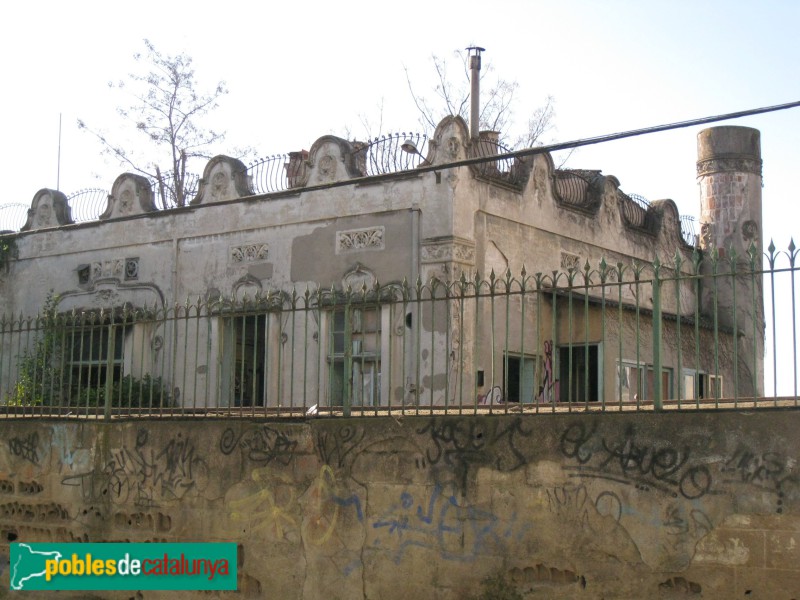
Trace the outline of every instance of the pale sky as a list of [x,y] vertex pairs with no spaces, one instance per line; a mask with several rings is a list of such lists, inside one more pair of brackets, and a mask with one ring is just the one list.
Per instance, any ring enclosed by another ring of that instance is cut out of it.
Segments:
[[[193,57],[198,83],[205,88],[225,79],[230,91],[209,122],[228,131],[227,143],[216,151],[223,154],[238,146],[253,146],[262,156],[306,148],[324,134],[361,133],[360,116],[376,121],[382,100],[384,131],[420,130],[406,83],[404,65],[421,91],[433,85],[430,54],[446,55],[473,43],[487,48],[484,56],[504,78],[518,80],[517,122],[552,94],[556,102],[556,128],[549,137],[561,141],[800,100],[800,45],[796,41],[800,2],[781,0],[758,2],[679,0],[663,1],[547,1],[440,2],[410,0],[401,3],[347,2],[236,2],[225,7],[211,2],[137,2],[122,10],[117,2],[38,2],[9,4],[0,35],[3,96],[1,157],[8,174],[0,203],[29,203],[40,188],[56,186],[59,114],[62,118],[60,189],[68,194],[90,186],[108,189],[124,168],[100,156],[98,142],[76,127],[77,118],[112,132],[122,124],[113,110],[127,100],[106,85],[137,68],[131,55],[143,50],[142,37],[167,54],[185,52]],[[673,198],[684,214],[699,214],[695,175],[697,127],[586,148],[571,156],[568,167],[599,169],[620,179],[623,190],[653,199]],[[793,167],[799,160],[800,109],[734,121],[761,130],[764,165],[765,233],[785,245],[798,214]]]
[[[101,157],[98,142],[75,127],[77,118],[114,133],[121,125],[113,109],[126,101],[106,83],[124,78],[137,67],[131,55],[144,50],[142,39],[149,38],[164,54],[186,53],[193,57],[197,82],[205,89],[224,79],[230,91],[209,123],[228,132],[228,142],[215,153],[231,153],[232,147],[252,146],[263,156],[309,148],[323,134],[361,133],[361,116],[375,121],[382,101],[384,131],[418,131],[417,115],[407,89],[404,66],[408,68],[420,92],[434,84],[430,55],[446,55],[472,44],[485,47],[484,61],[491,61],[498,73],[519,83],[516,116],[519,123],[550,94],[556,102],[554,141],[562,141],[800,100],[800,45],[797,41],[800,1],[674,0],[447,1],[343,2],[156,2],[149,0],[132,3],[42,0],[7,4],[0,29],[0,61],[3,81],[0,160],[7,173],[0,203],[30,203],[39,188],[56,187],[59,114],[62,118],[60,190],[68,194],[89,187],[108,189],[125,169]],[[697,127],[584,148],[572,155],[568,167],[599,169],[620,179],[622,190],[654,200],[672,198],[684,214],[700,213],[695,173]],[[800,108],[727,122],[762,130],[764,233],[783,249],[798,229],[797,166],[800,162]]]

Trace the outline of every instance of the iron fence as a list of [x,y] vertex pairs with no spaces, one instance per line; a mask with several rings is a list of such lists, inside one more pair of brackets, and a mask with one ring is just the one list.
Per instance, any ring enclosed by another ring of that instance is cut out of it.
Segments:
[[545,273],[462,275],[458,280],[365,285],[358,289],[275,290],[252,298],[199,300],[167,306],[134,307],[126,304],[94,310],[64,312],[53,295],[37,315],[4,316],[0,321],[0,413],[7,417],[38,415],[93,418],[148,416],[292,416],[451,413],[655,410],[798,405],[796,274],[798,253],[793,242],[785,252],[769,246],[764,269],[756,251],[743,256],[693,253],[691,260],[677,258],[669,263],[607,263]]

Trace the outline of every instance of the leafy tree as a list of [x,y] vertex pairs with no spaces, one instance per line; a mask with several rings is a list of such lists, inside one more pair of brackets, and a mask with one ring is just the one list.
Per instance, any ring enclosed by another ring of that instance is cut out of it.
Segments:
[[[544,105],[534,110],[529,116],[524,126],[514,133],[514,119],[515,97],[520,83],[497,76],[493,65],[485,60],[480,73],[481,82],[480,129],[502,132],[502,142],[513,147],[531,147],[542,142],[542,136],[553,128],[555,114],[553,97],[548,96]],[[408,88],[419,114],[419,121],[425,132],[430,135],[444,115],[457,115],[469,122],[470,104],[470,80],[469,57],[467,51],[457,50],[450,60],[435,55],[431,57],[437,82],[432,95],[426,96],[416,92],[409,69],[405,69]]]
[[101,142],[105,153],[117,159],[128,168],[155,181],[163,206],[182,206],[186,204],[197,180],[187,169],[195,159],[210,159],[209,146],[224,141],[225,133],[203,128],[200,124],[201,118],[218,106],[218,100],[228,92],[224,82],[220,82],[209,92],[199,92],[191,57],[183,53],[173,56],[159,52],[149,40],[145,39],[146,52],[134,54],[135,60],[147,65],[148,72],[130,74],[127,82],[109,83],[109,87],[130,91],[134,101],[130,106],[117,108],[119,115],[145,136],[152,148],[161,152],[161,158],[167,158],[165,167],[156,160],[138,158],[132,150],[115,142],[104,132],[92,129],[82,120],[78,119],[78,127],[90,132]]

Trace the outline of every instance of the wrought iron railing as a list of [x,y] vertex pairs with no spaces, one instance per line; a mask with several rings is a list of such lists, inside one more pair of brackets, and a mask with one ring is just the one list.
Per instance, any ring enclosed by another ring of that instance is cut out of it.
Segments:
[[150,415],[282,416],[413,414],[447,411],[457,413],[655,410],[798,405],[797,307],[795,301],[798,250],[792,244],[783,253],[770,246],[764,271],[758,253],[720,258],[714,253],[662,264],[598,264],[564,272],[505,274],[382,286],[364,284],[359,290],[278,290],[254,297],[134,308],[126,303],[100,310],[64,312],[53,297],[37,316],[7,315],[0,319],[0,412],[7,416],[116,417]]
[[594,181],[601,176],[601,172],[596,170],[584,170],[570,169],[568,170],[558,170],[554,171],[555,194],[558,201],[566,205],[586,211],[592,211],[599,203],[602,190],[593,189]]
[[624,220],[629,226],[640,229],[648,229],[647,216],[650,203],[646,198],[636,194],[626,194],[620,190],[617,190],[617,196],[619,200],[622,214]]
[[17,203],[0,206],[0,232],[7,231],[19,231],[25,223],[27,219],[27,214],[29,206]]
[[104,213],[108,205],[108,198],[109,194],[107,190],[96,188],[88,188],[71,194],[67,197],[72,219],[76,222],[80,222],[96,220]]
[[178,207],[181,203],[185,205],[189,204],[196,195],[199,189],[200,175],[193,173],[185,173],[183,183],[182,190],[179,190],[174,175],[171,171],[162,172],[160,179],[151,177],[150,181],[154,197],[155,205],[158,210],[165,210]]
[[682,237],[688,246],[697,246],[699,241],[698,235],[696,229],[696,218],[690,215],[680,215],[680,221]]
[[366,176],[373,176],[402,171],[411,170],[425,163],[428,147],[428,141],[427,136],[423,134],[401,132],[379,136],[356,149],[357,157],[356,164],[360,166]]
[[[476,164],[472,166],[474,173],[498,183],[502,183],[518,189],[522,188],[527,180],[529,168],[525,159],[513,158],[500,158]],[[469,157],[489,157],[509,153],[513,151],[495,139],[487,137],[482,137],[470,146]]]
[[300,156],[304,153],[292,153],[292,155],[280,154],[258,159],[249,164],[246,171],[252,186],[254,194],[265,194],[283,191],[296,186],[292,185],[296,178],[294,174],[298,175],[306,167],[302,162],[308,155]]

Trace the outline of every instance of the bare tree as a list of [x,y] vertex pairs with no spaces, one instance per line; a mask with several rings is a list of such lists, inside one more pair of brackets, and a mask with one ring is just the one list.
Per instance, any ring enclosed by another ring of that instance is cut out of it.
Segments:
[[210,91],[203,93],[197,91],[191,57],[183,53],[173,56],[160,53],[149,40],[145,39],[146,53],[133,55],[136,60],[146,64],[149,71],[145,74],[130,74],[127,82],[109,83],[110,88],[129,90],[134,100],[130,106],[117,108],[119,115],[132,124],[135,129],[147,137],[150,147],[168,155],[167,167],[163,168],[156,160],[139,159],[133,150],[115,142],[104,132],[92,129],[82,120],[78,119],[78,127],[92,133],[103,145],[105,153],[119,160],[121,164],[155,181],[163,204],[185,206],[197,177],[186,170],[194,159],[209,159],[209,146],[224,141],[225,133],[200,127],[199,120],[218,106],[218,99],[228,93],[224,82],[220,82]]
[[383,134],[384,122],[384,106],[385,102],[382,96],[379,101],[375,103],[375,113],[371,116],[362,112],[358,114],[361,134],[356,133],[355,129],[349,124],[344,124],[343,131],[344,138],[350,141],[362,140],[371,141]]
[[[544,105],[533,111],[522,129],[514,133],[514,99],[519,86],[518,82],[504,79],[496,75],[492,63],[485,62],[481,71],[481,84],[480,129],[500,132],[504,143],[513,147],[530,147],[542,142],[542,136],[553,128],[554,113],[554,99],[549,95]],[[430,134],[444,115],[457,115],[468,121],[470,108],[470,84],[469,57],[467,52],[456,50],[452,61],[433,55],[432,59],[437,81],[432,97],[426,97],[415,90],[409,70],[405,68],[407,82],[410,93],[420,116],[419,121],[425,132]],[[453,74],[453,62],[458,64],[458,74]]]

